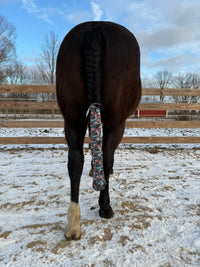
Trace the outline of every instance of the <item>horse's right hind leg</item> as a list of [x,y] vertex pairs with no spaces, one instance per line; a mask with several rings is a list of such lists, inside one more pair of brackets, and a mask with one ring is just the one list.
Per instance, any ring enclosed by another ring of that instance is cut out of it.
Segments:
[[65,131],[67,142],[69,147],[68,158],[68,170],[70,179],[71,189],[71,202],[67,214],[68,224],[66,230],[65,235],[67,239],[79,239],[81,235],[80,218],[80,208],[78,203],[79,201],[79,190],[80,180],[82,172],[84,160],[83,147],[84,137],[85,135],[86,125],[81,125],[74,127],[67,125],[65,125]]
[[99,213],[100,217],[106,218],[110,218],[113,217],[114,213],[110,205],[109,188],[109,177],[112,172],[113,168],[114,158],[114,154],[115,150],[120,142],[123,135],[125,124],[124,122],[122,123],[116,127],[110,128],[106,128],[104,125],[103,132],[103,153],[104,173],[107,184],[105,188],[105,189],[100,192],[99,202],[100,208]]

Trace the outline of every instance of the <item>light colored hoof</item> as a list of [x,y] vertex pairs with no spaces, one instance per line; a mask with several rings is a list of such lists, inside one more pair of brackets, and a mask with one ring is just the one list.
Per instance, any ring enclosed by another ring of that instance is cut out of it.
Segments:
[[67,213],[68,224],[66,228],[65,235],[66,239],[69,240],[76,240],[80,239],[81,235],[80,217],[80,209],[79,204],[75,203],[76,202],[71,202]]

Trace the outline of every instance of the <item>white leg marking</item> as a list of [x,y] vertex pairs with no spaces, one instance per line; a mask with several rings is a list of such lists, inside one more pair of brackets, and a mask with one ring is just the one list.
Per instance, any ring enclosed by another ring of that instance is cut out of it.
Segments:
[[67,239],[79,239],[81,235],[80,217],[81,216],[80,211],[80,209],[79,204],[75,203],[76,202],[71,202],[67,212],[68,226],[67,224],[65,235]]

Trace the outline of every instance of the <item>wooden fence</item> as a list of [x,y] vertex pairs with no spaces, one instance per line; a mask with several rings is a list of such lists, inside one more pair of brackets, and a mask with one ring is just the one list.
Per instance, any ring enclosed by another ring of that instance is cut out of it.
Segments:
[[[163,120],[161,121],[153,119],[151,121],[138,119],[138,120],[126,121],[126,128],[200,128],[200,121],[175,121]],[[200,136],[191,136],[187,137],[183,136],[176,136],[164,137],[160,136],[148,137],[123,137],[121,143],[131,143],[135,144],[150,143],[154,144],[195,143],[200,143]],[[24,110],[45,110],[58,111],[59,109],[56,101],[43,102],[31,101],[8,101],[1,99],[0,104],[0,109],[13,110],[11,109]],[[0,121],[0,128],[63,128],[63,121],[59,120],[58,121],[52,120],[39,121],[27,120],[9,120],[4,119]],[[0,144],[61,144],[65,143],[65,137],[8,137],[0,137]],[[141,103],[138,108],[140,110],[171,110],[175,111],[186,110],[200,110],[200,103]],[[25,85],[21,86],[7,85],[0,85],[0,93],[55,93],[55,86],[31,86]],[[152,96],[158,96],[162,93],[162,96],[196,96],[200,97],[200,89],[164,89],[161,93],[160,89],[154,88],[144,89],[143,90],[143,96],[151,95]],[[89,138],[85,137],[85,142],[89,143]]]

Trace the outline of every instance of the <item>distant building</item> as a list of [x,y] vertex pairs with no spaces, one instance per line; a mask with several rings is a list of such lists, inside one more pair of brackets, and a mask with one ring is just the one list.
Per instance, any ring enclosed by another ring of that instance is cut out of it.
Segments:
[[[167,110],[136,110],[135,113],[135,117],[138,118],[147,117],[150,118],[148,117],[166,118],[167,116]],[[155,101],[157,102],[146,102],[149,103],[163,103],[159,101]],[[145,103],[144,101],[143,103]]]
[[135,117],[139,118],[146,117],[151,117],[166,118],[167,115],[167,111],[165,110],[136,110],[135,113]]

